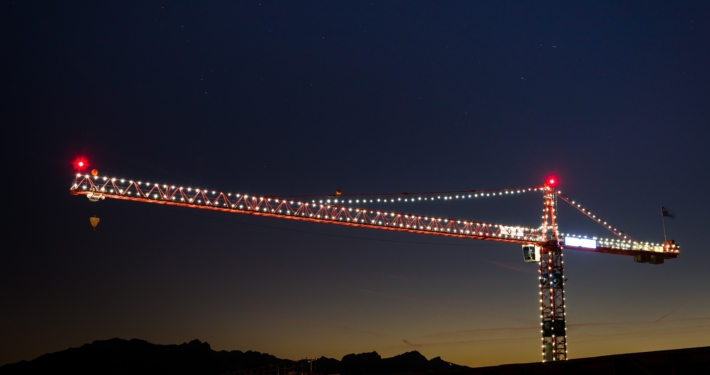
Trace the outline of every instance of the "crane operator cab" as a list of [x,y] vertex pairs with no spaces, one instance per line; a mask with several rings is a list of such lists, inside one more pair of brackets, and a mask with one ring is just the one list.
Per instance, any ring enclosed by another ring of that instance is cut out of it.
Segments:
[[524,244],[522,246],[524,261],[528,263],[534,263],[540,261],[540,247],[532,244]]

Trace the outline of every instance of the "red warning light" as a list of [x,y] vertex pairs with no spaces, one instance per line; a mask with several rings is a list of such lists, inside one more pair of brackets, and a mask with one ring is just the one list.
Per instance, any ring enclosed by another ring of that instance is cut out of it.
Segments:
[[73,165],[76,170],[81,171],[88,167],[89,165],[85,158],[81,157],[74,159]]
[[554,187],[558,182],[557,178],[553,176],[551,176],[546,179],[545,185],[550,187]]

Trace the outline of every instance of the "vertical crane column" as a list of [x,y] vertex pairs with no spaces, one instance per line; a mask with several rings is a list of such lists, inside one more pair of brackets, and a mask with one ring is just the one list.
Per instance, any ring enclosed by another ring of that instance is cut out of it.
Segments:
[[555,193],[551,185],[555,182],[545,184],[544,206],[542,227],[543,243],[541,243],[539,277],[540,275],[540,294],[542,329],[542,349],[543,361],[567,360],[566,338],[563,264],[561,248],[559,244],[556,220]]

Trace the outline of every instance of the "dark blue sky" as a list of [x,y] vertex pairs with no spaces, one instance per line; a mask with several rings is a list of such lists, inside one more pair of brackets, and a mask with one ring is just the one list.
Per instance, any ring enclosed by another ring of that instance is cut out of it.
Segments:
[[[635,263],[628,257],[568,252],[566,265],[570,357],[710,345],[709,256],[702,238],[708,227],[710,60],[710,6],[705,2],[597,2],[590,4],[507,2],[336,2],[72,3],[14,1],[2,3],[4,87],[3,142],[6,164],[6,244],[1,253],[0,365],[100,339],[136,337],[159,343],[176,343],[198,338],[218,349],[256,350],[294,359],[324,355],[339,358],[348,353],[376,350],[387,357],[411,349],[469,366],[539,360],[536,270],[522,261],[519,245],[503,245],[298,223],[112,201],[93,204],[68,194],[74,158],[84,155],[99,171],[113,176],[248,193],[280,195],[420,191],[536,186],[549,174],[559,175],[562,192],[639,237],[656,242],[663,240],[659,204],[679,213],[666,229],[682,246],[682,256],[659,267]],[[392,210],[537,227],[542,197],[526,195],[509,199],[398,206]],[[604,233],[572,210],[560,207],[561,231],[596,235]],[[100,214],[99,232],[91,233],[87,218]]]

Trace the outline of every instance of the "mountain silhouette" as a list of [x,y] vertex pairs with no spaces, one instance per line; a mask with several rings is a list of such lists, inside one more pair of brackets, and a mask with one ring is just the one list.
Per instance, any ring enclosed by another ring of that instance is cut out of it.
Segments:
[[[178,345],[159,345],[136,339],[127,340],[115,338],[107,340],[99,340],[82,346],[44,355],[30,361],[22,361],[0,367],[0,375],[13,374],[68,373],[75,375],[93,374],[112,375],[117,374],[184,375],[198,374],[205,375],[218,375],[233,371],[250,369],[279,364],[291,364],[295,361],[278,358],[269,354],[250,351],[213,351],[208,343],[195,340]],[[433,371],[466,368],[442,360],[438,357],[428,360],[418,352],[412,351],[389,358],[383,358],[376,352],[346,355],[340,360],[322,357],[312,362],[314,373],[351,375],[364,374],[389,374]]]
[[376,352],[356,354],[349,354],[343,357],[341,361],[321,357],[316,362],[316,367],[317,371],[327,374],[334,374],[339,373],[345,375],[370,374],[385,374],[408,373],[462,369],[467,367],[457,365],[444,361],[439,357],[428,360],[421,354],[416,351],[411,351],[389,358],[383,358]]

